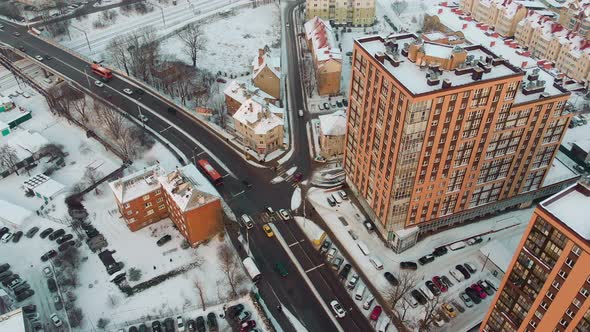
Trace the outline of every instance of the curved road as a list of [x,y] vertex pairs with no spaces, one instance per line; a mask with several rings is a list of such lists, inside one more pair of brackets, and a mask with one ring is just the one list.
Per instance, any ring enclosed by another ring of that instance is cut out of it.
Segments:
[[[43,61],[43,65],[51,67],[55,71],[113,103],[131,115],[137,117],[141,108],[142,114],[148,118],[146,124],[191,159],[207,158],[224,177],[224,184],[219,191],[236,215],[247,213],[255,217],[257,226],[248,233],[250,249],[264,277],[259,284],[260,291],[275,317],[286,331],[295,331],[286,318],[276,307],[279,301],[285,306],[311,331],[339,331],[326,312],[276,239],[266,237],[261,229],[262,220],[269,217],[262,212],[267,205],[277,209],[289,208],[294,186],[293,182],[269,183],[277,175],[270,169],[253,166],[199,122],[179,111],[174,115],[167,112],[168,104],[146,90],[145,94],[128,96],[121,92],[125,88],[137,88],[127,81],[116,77],[101,89],[93,85],[94,77],[90,76],[87,62],[46,42],[26,33],[26,29],[7,21],[0,20],[5,27],[0,33],[0,41],[15,47],[23,46],[28,55],[51,55],[53,59]],[[275,225],[288,244],[293,254],[326,304],[336,298],[348,311],[346,317],[337,320],[344,331],[368,331],[372,329],[368,320],[357,308],[341,283],[312,246],[295,222],[276,221]],[[295,146],[293,156],[285,165],[286,169],[294,166],[306,177],[310,175],[311,169],[305,122],[296,115],[298,109],[304,109],[304,103],[300,87],[294,31],[290,28],[285,35],[288,55],[288,76],[291,99],[289,107]],[[282,279],[273,269],[273,265],[279,261],[287,266],[290,275]],[[298,3],[290,2],[285,9],[285,17],[290,27],[294,27],[291,14]],[[233,242],[237,245],[237,233],[229,231]],[[250,188],[245,188],[242,179],[254,185]],[[14,31],[21,32],[20,38],[13,35]],[[242,235],[247,231],[241,228]]]

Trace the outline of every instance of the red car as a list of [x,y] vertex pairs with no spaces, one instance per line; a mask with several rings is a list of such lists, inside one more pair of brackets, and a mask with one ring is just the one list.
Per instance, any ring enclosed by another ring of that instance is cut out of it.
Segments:
[[443,283],[441,281],[439,276],[436,276],[432,278],[432,282],[436,285],[435,286],[441,290],[441,292],[445,292],[448,290],[447,286]]
[[377,321],[379,317],[382,312],[382,310],[381,306],[377,305],[378,306],[375,306],[371,313],[370,318],[371,320],[376,321]]
[[250,331],[256,327],[256,323],[254,320],[250,320],[241,324],[240,332],[246,332]]
[[227,81],[225,79],[221,78],[217,78],[216,82],[217,81],[219,83],[226,83]]
[[483,289],[480,285],[474,283],[474,284],[471,285],[471,288],[475,290],[478,294],[481,299],[485,299],[487,296],[487,295]]

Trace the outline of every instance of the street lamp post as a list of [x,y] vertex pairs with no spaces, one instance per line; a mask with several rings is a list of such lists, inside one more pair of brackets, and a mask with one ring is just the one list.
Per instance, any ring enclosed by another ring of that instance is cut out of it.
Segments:
[[77,30],[82,31],[80,32],[84,33],[87,43],[88,49],[89,47],[90,52],[92,52],[89,41],[86,31],[82,29],[75,26],[76,25],[71,24],[71,27],[75,28]]
[[89,77],[86,71],[86,69],[84,66],[84,73],[87,80],[89,90],[91,88],[91,84],[89,78]]

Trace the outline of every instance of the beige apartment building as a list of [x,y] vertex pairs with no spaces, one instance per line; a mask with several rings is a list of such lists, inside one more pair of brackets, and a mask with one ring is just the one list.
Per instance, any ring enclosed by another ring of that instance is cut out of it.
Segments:
[[322,96],[329,95],[340,95],[340,87],[342,67],[342,54],[334,36],[333,31],[329,23],[316,16],[304,24],[308,49],[312,52],[318,94]]
[[357,26],[369,26],[373,24],[375,20],[375,0],[306,0],[307,20],[311,19],[317,16],[328,21],[332,24],[336,25]]
[[241,138],[244,145],[249,148],[262,155],[268,154],[283,147],[283,138],[284,123],[283,119],[272,112],[269,106],[261,103],[252,98],[243,103],[233,116],[235,130],[237,135]]
[[590,38],[590,1],[586,0],[564,0],[555,11],[559,14],[559,23],[568,29],[577,33],[586,38]]
[[327,159],[340,156],[343,154],[346,131],[346,114],[342,111],[337,111],[333,113],[319,116],[320,127],[319,136],[320,152],[321,156]]
[[259,54],[253,59],[252,66],[252,81],[254,85],[262,90],[276,99],[280,98],[281,71],[280,66],[280,57],[272,55],[268,47],[258,50]]
[[227,111],[229,115],[233,115],[240,107],[244,102],[251,98],[255,98],[265,103],[272,103],[276,102],[276,98],[265,92],[261,89],[253,85],[251,79],[239,78],[228,83],[224,90]]
[[528,9],[521,1],[509,0],[459,0],[459,7],[464,11],[471,14],[474,19],[478,21],[494,27],[496,32],[505,37],[513,36],[515,32],[517,24],[526,16]]
[[412,33],[386,37],[374,36],[358,39],[354,41],[346,140],[343,162],[347,183],[392,249],[398,253],[415,244],[419,235],[424,236],[438,229],[450,227],[474,218],[531,202],[563,189],[565,182],[544,183],[571,116],[563,110],[570,93],[554,81],[550,73],[537,69],[524,72],[480,45],[461,47],[424,42]]
[[564,74],[578,81],[587,81],[590,73],[590,41],[584,37],[570,30],[566,29],[560,24],[545,16],[535,13],[530,13],[527,17],[520,22],[516,31],[515,40],[522,46],[527,47],[533,56],[539,59],[545,59],[554,63],[555,68]]

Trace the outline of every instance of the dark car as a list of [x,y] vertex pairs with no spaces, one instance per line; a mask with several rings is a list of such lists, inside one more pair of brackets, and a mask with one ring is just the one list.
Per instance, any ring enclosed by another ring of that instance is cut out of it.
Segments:
[[61,251],[59,252],[64,251],[75,245],[75,241],[73,240],[69,240],[71,241],[68,241],[59,245],[58,250]]
[[53,228],[48,228],[46,229],[40,233],[40,237],[44,239],[45,238],[53,232]]
[[449,250],[445,247],[446,246],[436,247],[432,254],[433,255],[437,257],[439,257],[445,255],[448,251]]
[[1,265],[0,266],[0,273],[7,271],[10,267],[10,265],[11,264],[5,263]]
[[48,55],[46,55],[45,58],[47,60],[51,60],[52,58],[52,56]]
[[61,244],[72,239],[73,237],[73,235],[71,234],[66,234],[57,239],[56,242],[59,244]]
[[196,327],[198,332],[206,332],[205,320],[202,316],[198,316],[200,317],[197,317],[195,323],[196,323]]
[[448,289],[448,287],[441,282],[441,278],[438,276],[436,276],[432,278],[432,281],[437,288],[440,289],[441,292],[446,292]]
[[244,309],[244,305],[242,304],[239,304],[232,306],[227,309],[227,314],[229,318],[233,318],[240,314]]
[[17,274],[12,274],[1,282],[5,286],[7,286],[13,281],[20,278],[21,277]]
[[349,274],[351,269],[351,265],[349,264],[345,264],[343,268],[339,273],[339,278],[343,280],[347,279],[347,278]]
[[3,281],[9,278],[12,274],[13,273],[9,270],[5,271],[0,273],[0,281]]
[[432,255],[426,255],[424,256],[423,256],[418,260],[421,265],[425,265],[433,261],[434,261],[435,257]]
[[486,294],[491,296],[492,295],[494,294],[494,291],[492,287],[485,281],[479,280],[478,283],[480,287],[484,290]]
[[346,108],[348,105],[348,101],[345,99],[344,100],[343,98],[342,103]]
[[22,311],[25,313],[32,313],[36,312],[36,305],[32,304],[27,305],[22,307]]
[[444,283],[447,288],[449,288],[453,286],[454,284],[447,276],[443,275],[441,277],[441,282]]
[[148,332],[148,329],[146,325],[144,324],[140,324],[139,327],[139,332]]
[[398,280],[393,274],[389,272],[385,272],[384,275],[384,276],[393,286],[397,286],[399,285],[399,281]]
[[418,265],[414,262],[408,261],[403,261],[401,262],[400,263],[400,268],[403,269],[413,270],[417,270]]
[[53,241],[62,236],[65,234],[65,230],[61,229],[59,229],[49,235],[48,239]]
[[18,48],[20,51],[25,52],[26,52],[26,50],[24,46],[23,45],[19,45]]
[[339,108],[343,107],[343,105],[340,101],[336,101],[336,103]]
[[465,263],[464,266],[471,274],[475,274],[477,272],[475,268],[475,266],[473,266],[473,265],[469,263]]
[[249,181],[245,180],[242,180],[242,184],[247,188],[251,188],[252,186],[252,185]]
[[175,115],[177,112],[177,110],[176,109],[172,107],[168,107],[167,110],[168,113]]
[[166,318],[163,324],[166,329],[166,330],[171,332],[175,331],[175,323],[173,318]]
[[100,234],[95,228],[90,228],[86,230],[86,235],[87,233],[88,238],[92,238]]
[[212,312],[211,312],[207,314],[207,323],[210,332],[217,332],[218,330],[218,325],[216,317],[216,314]]
[[219,83],[226,83],[227,81],[225,79],[221,78],[217,78],[216,81]]
[[330,108],[330,104],[326,102],[324,103],[323,104],[325,110],[329,110]]
[[155,332],[162,332],[161,324],[160,322],[156,320],[157,321],[153,321],[151,325],[152,327],[152,331]]
[[32,238],[39,230],[39,228],[37,227],[33,227],[24,235],[28,238]]
[[187,328],[188,332],[194,332],[196,330],[195,321],[192,319],[188,319],[186,323]]
[[13,290],[16,296],[17,295],[24,292],[25,290],[30,289],[30,285],[26,282],[23,283],[13,289]]
[[31,289],[28,289],[24,291],[24,292],[17,295],[16,294],[16,299],[19,303],[20,302],[32,296],[35,292]]
[[12,238],[12,242],[15,243],[19,242],[22,236],[23,236],[23,232],[21,231],[19,231],[15,233]]
[[475,304],[479,304],[481,301],[479,294],[479,292],[475,290],[470,287],[465,288],[465,292],[469,297]]
[[462,273],[466,280],[470,278],[470,274],[467,270],[463,265],[456,265],[456,267],[455,267],[458,271]]
[[166,235],[162,237],[157,241],[157,245],[160,246],[164,245],[165,244],[171,240],[171,236],[170,235]]
[[247,320],[249,321],[243,322],[240,326],[240,332],[243,332],[252,331],[252,329],[256,327],[256,321],[252,320]]
[[9,232],[9,229],[6,227],[2,227],[0,230],[0,237],[1,237],[5,234]]
[[143,90],[139,88],[138,88],[134,90],[135,93],[139,95],[143,95],[145,94],[144,90]]
[[128,330],[128,332],[139,332],[138,328],[134,326],[131,326]]
[[47,285],[50,292],[54,292],[57,291],[57,285],[54,279],[53,278],[49,278],[48,280],[47,278]]
[[411,291],[412,298],[413,297],[419,304],[424,305],[428,302],[427,301],[426,298],[423,296],[421,292],[415,289]]
[[41,255],[41,260],[44,262],[56,256],[57,254],[57,252],[53,249],[49,251],[42,256]]
[[433,282],[429,280],[430,281],[426,281],[425,284],[432,293],[436,296],[440,295],[441,291],[440,290]]

